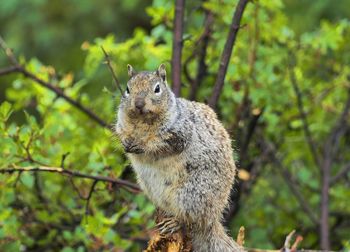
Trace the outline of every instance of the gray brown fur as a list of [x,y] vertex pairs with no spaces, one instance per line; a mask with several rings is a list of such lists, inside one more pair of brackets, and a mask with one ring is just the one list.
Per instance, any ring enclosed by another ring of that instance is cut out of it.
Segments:
[[[195,252],[215,252],[238,251],[242,250],[226,233],[221,223],[223,211],[227,207],[230,192],[234,179],[236,169],[232,155],[231,142],[229,136],[217,117],[214,111],[205,104],[194,102],[175,97],[166,82],[164,65],[161,65],[157,71],[136,73],[131,66],[127,66],[131,77],[128,83],[129,95],[121,100],[116,127],[116,132],[124,146],[128,156],[137,175],[138,181],[141,187],[154,204],[180,223],[190,230],[193,246]],[[135,104],[136,99],[141,99],[145,106],[140,110],[136,109]],[[161,93],[155,94],[156,82],[160,87]]]

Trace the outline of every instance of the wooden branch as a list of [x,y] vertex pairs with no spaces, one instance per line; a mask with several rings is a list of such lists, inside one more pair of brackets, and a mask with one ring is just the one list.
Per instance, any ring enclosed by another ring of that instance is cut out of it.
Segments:
[[241,226],[238,233],[237,238],[236,240],[238,245],[240,246],[244,246],[245,240],[245,230],[244,226]]
[[20,66],[11,69],[11,71],[6,71],[0,70],[0,74],[2,71],[8,74],[17,72],[22,74],[26,77],[34,81],[40,85],[54,92],[57,96],[62,98],[89,117],[91,119],[96,122],[103,127],[110,129],[112,132],[112,130],[107,122],[106,122],[98,116],[94,112],[83,105],[79,102],[70,97],[63,92],[63,90],[56,87],[52,84],[48,82],[47,82],[26,70],[24,67]]
[[321,244],[321,248],[328,250],[330,247],[330,234],[329,211],[329,193],[331,182],[331,170],[334,157],[339,148],[340,140],[347,128],[347,119],[350,108],[350,89],[348,89],[348,98],[346,103],[336,125],[333,128],[327,140],[324,145],[323,152],[323,160],[321,168],[321,207],[320,230]]
[[184,16],[185,0],[176,0],[175,5],[174,29],[173,43],[172,64],[172,88],[174,93],[177,97],[180,96],[181,86],[181,60],[182,52],[183,38],[182,40],[183,32],[183,22]]
[[291,241],[295,233],[295,230],[292,230],[287,236],[285,240],[285,241],[283,249],[285,249],[285,250],[290,248],[291,244]]
[[59,167],[37,166],[33,167],[26,167],[4,168],[0,168],[0,174],[10,174],[18,172],[22,173],[23,172],[48,172],[60,174],[65,175],[67,175],[71,177],[77,177],[94,180],[95,181],[108,182],[124,188],[134,193],[138,193],[141,192],[140,188],[135,184],[131,182],[124,180],[102,176],[86,174],[76,171],[66,169]]
[[[159,235],[158,230],[153,230],[147,249],[142,252],[188,252],[192,251],[192,247],[191,242],[189,237],[184,230],[176,232],[175,234],[163,236]],[[268,249],[247,248],[242,246],[244,244],[245,230],[243,226],[239,230],[237,237],[237,243],[242,247],[244,251],[249,252],[331,252],[333,251],[310,250],[306,250],[302,249],[298,250],[297,249],[303,239],[302,236],[298,235],[293,243],[292,242],[295,233],[294,229],[286,238],[283,248],[274,250]],[[163,216],[159,216],[159,212],[157,212],[156,219],[157,223],[162,220]]]
[[11,48],[9,48],[3,38],[0,35],[0,46],[5,53],[11,65],[12,64],[14,66],[19,66],[19,64]]
[[21,67],[18,71],[24,75],[24,76],[29,78],[33,80],[40,85],[54,92],[57,96],[62,98],[72,105],[73,106],[78,109],[86,115],[91,119],[93,120],[103,127],[107,128],[111,130],[112,130],[109,126],[109,124],[102,119],[96,114],[91,110],[82,105],[81,103],[75,100],[64,93],[63,90],[56,87],[50,83],[45,81],[33,74],[27,71],[25,68]]
[[259,122],[259,120],[262,116],[265,110],[265,107],[260,108],[262,109],[256,109],[257,111],[257,113],[251,115],[251,117],[248,123],[247,129],[245,135],[244,133],[244,138],[241,145],[240,156],[240,160],[246,160],[246,159],[248,152],[248,147],[255,132]]
[[347,174],[348,173],[350,172],[350,162],[343,166],[335,176],[330,179],[330,184],[333,185],[337,183],[340,179],[344,178]]
[[119,81],[115,73],[111,64],[110,58],[106,51],[104,49],[102,45],[101,48],[105,56],[106,63],[112,75],[114,82],[122,97],[124,97],[124,94],[121,88],[120,82]]
[[5,75],[7,75],[18,71],[18,67],[16,66],[11,66],[6,68],[0,69],[0,76]]
[[326,157],[330,159],[330,163],[334,162],[333,161],[334,155],[339,152],[338,151],[340,143],[340,140],[345,133],[348,127],[348,116],[350,109],[350,87],[347,91],[348,96],[342,111],[338,119],[336,124],[334,125],[324,146],[325,146],[325,153]]
[[261,109],[259,114],[254,114],[249,122],[246,133],[238,134],[239,136],[245,138],[239,142],[241,147],[239,154],[239,159],[243,168],[249,173],[250,177],[248,181],[238,180],[238,183],[235,183],[231,190],[231,194],[230,199],[231,204],[227,211],[225,212],[224,217],[224,223],[228,225],[228,224],[234,217],[238,212],[240,207],[240,203],[241,195],[244,195],[244,197],[248,197],[254,185],[258,179],[261,173],[262,167],[262,163],[266,161],[267,152],[265,148],[258,156],[255,156],[253,160],[250,160],[248,153],[248,146],[251,141],[254,134],[258,127],[258,121],[265,109]]
[[[196,100],[196,96],[198,91],[198,89],[202,81],[207,74],[207,66],[205,62],[205,61],[207,54],[207,50],[212,32],[212,27],[214,19],[214,16],[212,12],[206,9],[205,13],[204,30],[201,36],[196,43],[196,44],[200,44],[200,46],[198,52],[199,56],[198,61],[197,72],[195,80],[191,84],[191,88],[189,98],[191,100]],[[196,50],[192,53],[196,54],[198,50]]]
[[[316,165],[321,169],[322,162],[321,158],[318,153],[316,144],[313,139],[310,131],[306,113],[304,107],[302,99],[302,94],[298,86],[295,74],[294,69],[296,63],[295,62],[291,64],[291,68],[289,72],[290,74],[290,80],[295,94],[297,99],[297,104],[300,116],[302,121],[305,137],[311,152],[313,158]],[[290,58],[291,56],[293,61],[295,61],[296,60],[294,55],[290,53]]]
[[[204,30],[200,37],[196,40],[194,44],[197,45],[192,51],[190,55],[185,61],[183,65],[183,71],[185,76],[187,80],[191,85],[190,93],[189,96],[189,100],[196,100],[196,96],[199,86],[204,78],[207,74],[207,66],[205,62],[206,55],[207,53],[207,49],[212,31],[213,17],[213,12],[206,10],[205,18],[204,23]],[[196,77],[192,78],[190,73],[188,69],[188,64],[195,59],[197,55],[199,56],[198,61]]]
[[286,182],[291,191],[299,203],[299,204],[306,214],[314,224],[318,226],[320,223],[317,216],[316,216],[314,212],[307,202],[302,194],[299,190],[299,189],[293,181],[294,179],[292,175],[283,165],[281,161],[276,155],[276,149],[273,145],[272,143],[269,143],[263,140],[260,140],[260,141],[262,148],[268,150],[268,154],[273,162],[278,166],[278,171],[281,172],[282,176]]
[[[302,100],[302,94],[298,86],[297,81],[294,70],[294,66],[296,65],[296,57],[290,52],[291,62],[290,66],[291,68],[289,72],[290,74],[290,79],[292,86],[297,98],[297,103],[300,116],[302,121],[305,137],[311,152],[313,158],[315,163],[318,167],[321,173],[321,193],[320,216],[319,224],[321,248],[327,250],[330,248],[329,231],[329,199],[330,177],[330,172],[332,160],[332,148],[329,143],[326,143],[324,149],[322,159],[320,154],[318,153],[316,144],[313,139],[309,127],[309,123],[308,123],[306,114]],[[333,133],[328,141],[332,142]]]
[[319,229],[320,235],[320,246],[322,249],[329,250],[330,246],[330,242],[329,211],[329,202],[330,179],[331,173],[330,175],[331,165],[331,159],[330,154],[327,154],[327,149],[330,147],[326,146],[325,147],[325,155],[324,160],[321,167],[321,195],[320,212],[321,212]]
[[234,14],[226,42],[222,53],[218,72],[212,95],[208,101],[208,105],[214,109],[216,106],[223,87],[225,78],[227,71],[229,62],[238,32],[240,28],[240,22],[244,11],[247,4],[249,0],[239,0]]
[[94,180],[91,186],[88,196],[86,198],[85,213],[86,216],[89,215],[89,204],[93,194],[94,190],[96,186],[99,181],[100,180]]
[[53,85],[52,83],[45,81],[34,74],[30,72],[23,66],[19,64],[15,56],[10,48],[6,44],[0,35],[0,46],[4,51],[8,59],[12,66],[4,69],[0,69],[0,76],[9,74],[14,73],[21,73],[23,76],[32,80],[38,84],[54,92],[57,96],[62,98],[89,117],[91,119],[96,122],[103,127],[110,129],[112,132],[112,130],[109,126],[109,124],[102,119],[96,114],[91,110],[84,106],[79,102],[65,94],[63,90]]

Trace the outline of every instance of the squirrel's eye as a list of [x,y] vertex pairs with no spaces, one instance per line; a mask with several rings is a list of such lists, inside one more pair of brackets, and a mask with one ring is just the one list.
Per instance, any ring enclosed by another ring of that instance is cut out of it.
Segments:
[[160,87],[158,83],[155,87],[154,92],[156,93],[160,93]]
[[131,94],[130,93],[128,86],[126,89],[126,93],[125,91],[126,95],[127,95]]

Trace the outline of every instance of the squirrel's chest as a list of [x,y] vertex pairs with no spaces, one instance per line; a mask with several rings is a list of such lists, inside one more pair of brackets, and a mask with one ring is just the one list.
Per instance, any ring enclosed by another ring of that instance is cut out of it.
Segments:
[[164,158],[156,161],[150,162],[140,159],[134,155],[130,155],[129,157],[132,163],[132,165],[137,175],[138,181],[141,187],[147,195],[156,205],[165,209],[176,207],[171,205],[176,202],[175,198],[177,195],[177,190],[179,189],[186,179],[186,175],[183,163],[180,157],[176,156]]

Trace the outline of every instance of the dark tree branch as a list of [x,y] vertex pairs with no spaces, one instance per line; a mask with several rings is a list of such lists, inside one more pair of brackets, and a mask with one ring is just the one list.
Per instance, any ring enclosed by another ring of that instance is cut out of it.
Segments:
[[217,76],[212,95],[208,101],[209,106],[215,109],[216,106],[223,87],[226,74],[228,67],[229,62],[238,32],[240,28],[240,23],[243,13],[248,2],[248,0],[239,0],[234,14],[224,49],[221,56],[220,64]]
[[182,40],[183,32],[183,22],[184,16],[185,0],[176,0],[175,6],[174,29],[173,43],[172,66],[172,87],[173,91],[176,96],[180,96],[181,86],[181,60],[182,52],[183,38]]
[[10,174],[18,172],[48,172],[60,174],[65,175],[67,175],[71,177],[77,177],[94,180],[96,181],[107,182],[111,183],[124,188],[134,193],[138,193],[141,191],[139,187],[135,184],[124,180],[102,176],[86,174],[76,171],[60,168],[62,167],[35,166],[37,167],[24,167],[8,168],[4,168],[0,169],[0,174],[6,174],[6,173]]
[[265,109],[262,109],[259,114],[256,114],[251,117],[250,120],[247,131],[241,134],[243,139],[240,140],[241,146],[239,153],[239,158],[240,166],[248,172],[249,172],[249,179],[245,181],[243,180],[238,180],[234,185],[231,191],[230,201],[233,203],[225,214],[224,217],[224,223],[227,225],[234,217],[238,212],[240,208],[240,200],[243,194],[246,198],[250,194],[253,187],[260,175],[262,170],[262,165],[266,162],[267,152],[265,149],[262,149],[260,154],[258,156],[254,156],[254,158],[252,161],[248,156],[248,147],[257,128],[259,119],[262,115]]
[[30,79],[34,81],[40,85],[54,92],[57,96],[62,98],[88,116],[88,117],[96,122],[103,127],[113,130],[109,126],[109,124],[102,119],[96,114],[91,110],[82,105],[81,103],[66,95],[63,90],[55,86],[49,82],[45,81],[27,70],[24,66],[20,65],[17,60],[11,49],[7,46],[3,39],[2,39],[0,35],[0,46],[4,51],[9,61],[12,65],[10,68],[0,69],[0,76],[3,75],[13,73],[22,73],[25,77]]
[[111,61],[109,56],[105,50],[104,49],[102,45],[101,48],[105,56],[106,63],[112,75],[114,82],[122,97],[124,97],[123,91],[122,91],[120,83],[115,73],[111,64]]
[[54,92],[57,96],[62,98],[72,105],[73,106],[78,109],[86,115],[91,119],[93,120],[103,127],[110,129],[109,124],[102,119],[96,114],[91,110],[87,108],[79,102],[68,96],[63,92],[63,90],[56,87],[50,83],[45,81],[44,80],[29,72],[25,69],[26,68],[21,67],[18,72],[22,73],[25,77],[27,77],[31,79],[40,85]]
[[[200,36],[195,43],[196,46],[189,57],[185,61],[183,67],[183,71],[187,81],[191,84],[191,88],[189,98],[191,100],[196,100],[196,95],[199,87],[203,79],[207,74],[207,66],[205,60],[207,53],[207,49],[212,31],[212,25],[214,20],[214,16],[212,12],[208,10],[205,10],[205,15],[204,28],[203,32]],[[194,60],[198,56],[199,56],[198,60],[197,73],[195,78],[191,77],[191,75],[188,70],[188,64]]]
[[18,183],[20,180],[22,174],[21,170],[20,172],[18,172],[16,179],[14,183],[13,187],[16,188]]
[[[320,157],[317,151],[317,147],[316,144],[313,139],[310,131],[306,113],[304,107],[302,99],[302,94],[298,86],[296,78],[294,71],[294,67],[295,63],[291,66],[290,73],[290,78],[293,89],[297,99],[297,104],[300,116],[302,121],[305,137],[310,149],[313,158],[316,165],[320,168],[321,168],[322,162]],[[291,57],[293,57],[292,60],[294,61],[296,60],[294,55],[290,54]]]
[[347,174],[348,173],[350,172],[350,162],[348,163],[344,166],[344,167],[339,170],[339,172],[330,179],[330,184],[333,185],[337,183],[340,179],[344,178]]
[[0,71],[0,76],[5,74],[16,73],[20,73],[24,75],[26,77],[34,81],[40,85],[54,92],[57,96],[62,98],[89,117],[89,118],[93,120],[103,127],[107,128],[111,130],[113,130],[108,126],[110,125],[98,116],[91,110],[87,108],[79,102],[68,96],[60,89],[56,87],[52,84],[48,82],[47,82],[26,70],[24,67],[20,66],[16,66],[16,67],[9,68],[1,70]]
[[224,215],[224,223],[227,227],[230,222],[238,213],[240,209],[240,201],[241,197],[249,197],[249,196],[263,169],[263,166],[266,162],[266,150],[263,150],[263,152],[249,164],[243,167],[249,172],[249,180],[245,181],[239,179],[234,185],[231,191],[231,195],[230,200],[232,202],[229,208]]
[[73,188],[76,192],[80,199],[84,200],[86,199],[81,193],[79,189],[74,182],[73,178],[71,177],[69,177],[69,180]]
[[0,46],[5,53],[11,65],[12,64],[14,66],[19,66],[19,64],[11,48],[8,47],[6,43],[0,35]]
[[6,68],[0,69],[0,76],[5,75],[7,75],[18,71],[18,67],[16,66],[11,66]]
[[63,154],[61,158],[61,162],[60,167],[64,169],[65,167],[65,161],[68,156],[70,153],[71,152],[66,152],[68,153]]
[[91,186],[88,196],[86,198],[85,213],[86,216],[89,215],[89,206],[90,200],[92,197],[94,190],[96,186],[99,181],[98,180],[94,180]]
[[319,224],[318,217],[317,217],[312,209],[307,202],[297,186],[296,187],[295,179],[292,175],[288,170],[289,169],[285,168],[281,161],[277,156],[276,153],[276,149],[272,143],[269,143],[264,140],[261,140],[260,142],[263,149],[264,149],[268,150],[271,161],[277,165],[278,167],[277,171],[279,171],[286,182],[289,188],[299,203],[299,204],[304,211],[313,223],[318,226]]
[[321,248],[327,250],[330,248],[330,238],[329,215],[329,192],[331,181],[331,169],[334,157],[334,155],[337,151],[340,143],[340,139],[346,131],[347,125],[347,119],[350,108],[350,89],[348,89],[348,98],[346,102],[342,112],[337,123],[333,128],[325,144],[324,143],[323,162],[321,168],[322,175],[321,180],[322,189],[321,192],[321,221],[320,230],[321,244]]
[[[264,111],[264,108],[261,109],[257,108],[251,111],[251,102],[249,96],[250,95],[248,81],[244,82],[244,96],[236,111],[236,118],[229,132],[236,136],[237,143],[240,147],[239,154],[239,161],[242,167],[249,172],[249,181],[240,180],[233,186],[231,193],[231,202],[237,202],[231,205],[224,217],[225,223],[228,223],[237,213],[240,207],[239,203],[241,196],[247,197],[261,174],[263,163],[266,163],[267,155],[266,150],[261,150],[261,153],[251,161],[251,159],[248,154],[249,152],[248,147],[257,128],[259,119],[262,115]],[[257,47],[259,39],[259,23],[258,25],[259,4],[255,2],[254,9],[254,33],[251,39],[251,46],[249,56],[249,77],[253,83],[256,83],[255,72],[255,64],[257,57]],[[247,121],[249,126],[239,127],[241,121],[245,126]]]
[[38,172],[37,174],[36,172],[34,175],[34,187],[35,193],[40,201],[45,207],[49,212],[49,210],[48,206],[49,200],[44,196],[40,181]]
[[255,131],[259,121],[264,112],[265,108],[263,107],[260,111],[259,113],[255,114],[254,113],[250,119],[245,135],[245,137],[242,142],[240,153],[240,158],[241,160],[245,160],[248,152],[248,147],[251,141],[253,135]]
[[183,65],[183,70],[185,77],[189,83],[190,83],[192,87],[193,86],[195,82],[195,80],[191,75],[188,69],[188,65],[195,57],[195,53],[194,55],[195,49],[192,54],[186,59]]
[[212,26],[214,19],[213,13],[211,11],[207,10],[206,9],[205,19],[204,30],[202,35],[197,43],[197,45],[200,40],[199,56],[198,60],[197,73],[196,77],[192,85],[189,98],[191,100],[196,100],[196,97],[198,89],[203,79],[207,74],[207,66],[205,62],[206,57],[207,53],[207,49],[212,31]]
[[329,230],[330,232],[329,223],[329,199],[330,179],[331,161],[330,152],[328,152],[328,146],[325,146],[325,152],[324,150],[325,157],[321,167],[321,202],[320,206],[321,210],[320,225],[320,236],[321,248],[325,250],[329,250],[330,248],[330,235]]
[[331,163],[333,160],[334,156],[338,151],[340,143],[340,140],[345,133],[348,127],[347,120],[348,120],[348,116],[350,109],[350,87],[347,91],[348,96],[343,109],[336,124],[334,126],[325,145],[326,153],[327,157],[330,158]]

